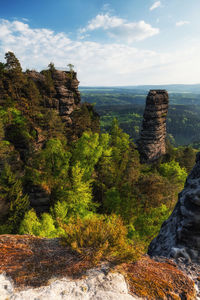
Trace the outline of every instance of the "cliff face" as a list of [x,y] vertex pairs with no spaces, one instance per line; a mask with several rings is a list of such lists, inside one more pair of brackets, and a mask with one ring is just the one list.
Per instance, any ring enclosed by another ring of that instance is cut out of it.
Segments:
[[143,117],[143,121],[142,128],[139,141],[138,142],[138,149],[140,153],[141,158],[141,162],[146,163],[144,162],[150,163],[156,160],[161,156],[166,153],[166,118],[168,110],[168,95],[167,91],[163,90],[150,90],[146,100],[146,105]]
[[151,243],[148,250],[149,254],[155,256],[176,257],[184,257],[188,261],[192,261],[200,263],[200,153],[198,153],[196,159],[196,164],[186,180],[185,186],[183,190],[179,195],[178,202],[173,212],[167,221],[164,222],[162,226],[159,234]]
[[[77,80],[77,76],[76,72],[69,72],[65,71],[53,70],[52,73],[53,87],[51,92],[50,97],[45,97],[45,106],[51,109],[56,109],[61,117],[62,121],[66,123],[66,125],[72,124],[72,121],[70,117],[71,113],[76,109],[79,109],[81,100],[80,93],[78,90],[79,81]],[[35,71],[28,72],[28,76],[39,86],[45,81],[45,76]]]
[[[61,71],[54,69],[52,70],[39,73],[35,71],[30,71],[26,72],[26,73],[30,80],[33,80],[40,92],[42,96],[42,105],[48,109],[53,110],[58,114],[62,121],[65,126],[65,134],[70,141],[75,140],[82,135],[83,132],[87,130],[91,130],[95,132],[100,132],[100,127],[99,116],[94,110],[92,105],[88,103],[81,103],[81,96],[79,90],[78,91],[79,82],[77,78],[77,73],[73,71],[72,72],[66,71]],[[42,140],[38,142],[40,148],[45,141],[39,133],[38,137]]]

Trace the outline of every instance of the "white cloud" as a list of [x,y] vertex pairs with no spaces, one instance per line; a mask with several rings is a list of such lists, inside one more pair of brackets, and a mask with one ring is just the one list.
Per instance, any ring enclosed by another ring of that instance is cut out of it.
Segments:
[[113,16],[108,15],[110,14],[100,14],[95,17],[95,18],[88,22],[88,25],[84,28],[79,31],[85,33],[83,32],[92,31],[101,28],[105,30],[119,26],[123,24],[124,22],[124,20],[120,18]]
[[161,1],[158,1],[154,2],[152,6],[149,8],[150,10],[151,11],[161,6]]
[[145,21],[133,22],[128,22],[124,19],[115,16],[111,16],[108,14],[100,14],[95,17],[95,18],[88,22],[88,25],[80,30],[80,34],[85,34],[86,32],[90,32],[98,29],[102,29],[106,31],[109,36],[116,39],[117,40],[126,42],[131,43],[131,42],[143,40],[159,33],[159,29],[157,28],[153,28],[150,24],[143,22]]
[[178,21],[180,22],[176,22],[176,26],[180,27],[181,26],[186,25],[191,23],[188,21]]
[[[69,62],[75,65],[81,85],[103,85],[107,86],[112,85],[125,85],[148,84],[171,83],[191,83],[200,78],[200,63],[199,59],[200,45],[193,43],[193,47],[186,49],[182,49],[172,53],[161,53],[153,51],[138,49],[132,46],[119,43],[114,43],[106,44],[89,41],[71,40],[65,33],[56,33],[50,30],[41,28],[34,29],[22,22],[16,21],[11,22],[6,20],[0,20],[0,61],[4,61],[4,54],[8,51],[13,51],[19,59],[24,69],[29,68],[40,70],[47,67],[49,62],[53,61],[56,67],[65,68]],[[190,42],[187,47],[190,47]]]

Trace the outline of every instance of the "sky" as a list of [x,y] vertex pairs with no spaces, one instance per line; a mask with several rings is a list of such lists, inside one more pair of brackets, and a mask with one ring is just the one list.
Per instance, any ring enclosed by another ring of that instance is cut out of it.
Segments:
[[65,70],[68,64],[73,64],[81,86],[123,86],[151,84],[191,84],[200,83],[200,0],[78,0],[0,0],[0,61],[4,62],[5,52],[12,51],[20,61],[24,70],[29,69],[41,70],[47,68],[49,63],[53,62],[57,68]]

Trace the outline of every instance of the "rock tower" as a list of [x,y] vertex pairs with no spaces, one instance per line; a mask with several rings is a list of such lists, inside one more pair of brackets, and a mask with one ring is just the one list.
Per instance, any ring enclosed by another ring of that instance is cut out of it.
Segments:
[[200,151],[196,157],[196,163],[193,169],[189,175],[186,181],[183,191],[179,194],[179,198],[175,208],[168,220],[164,222],[162,226],[159,234],[151,243],[149,247],[148,253],[153,256],[159,256],[172,257],[176,258],[180,256],[185,258],[189,261],[191,260],[200,263]]
[[[79,82],[77,78],[77,73],[73,71],[72,72],[68,71],[61,71],[55,69],[52,73],[52,78],[54,87],[51,93],[50,97],[45,97],[45,103],[46,107],[52,109],[56,109],[61,117],[62,121],[68,125],[72,123],[71,116],[70,116],[75,109],[80,108],[81,97],[78,88]],[[35,71],[30,71],[26,74],[39,86],[45,81],[45,76]]]
[[168,94],[166,90],[150,90],[147,97],[146,101],[146,105],[143,117],[142,129],[140,134],[140,138],[137,143],[138,145],[138,149],[140,153],[141,161],[143,163],[150,163],[155,161],[161,156],[166,153],[166,118],[168,110],[168,104],[169,100]]

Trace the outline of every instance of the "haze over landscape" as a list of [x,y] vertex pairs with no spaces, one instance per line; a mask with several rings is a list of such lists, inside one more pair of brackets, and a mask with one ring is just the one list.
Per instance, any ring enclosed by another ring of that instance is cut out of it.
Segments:
[[81,86],[119,86],[153,84],[192,84],[199,83],[200,73],[200,62],[198,58],[200,50],[199,33],[200,20],[199,16],[200,4],[199,0],[163,0],[159,1],[147,0],[133,0],[119,1],[87,0],[61,1],[45,0],[26,1],[22,0],[9,2],[5,0],[1,0],[0,29],[0,60],[3,61],[5,52],[12,51],[20,59],[23,69],[27,68],[40,70],[46,68],[50,61],[54,61],[56,67],[63,69],[70,63],[74,64]]

